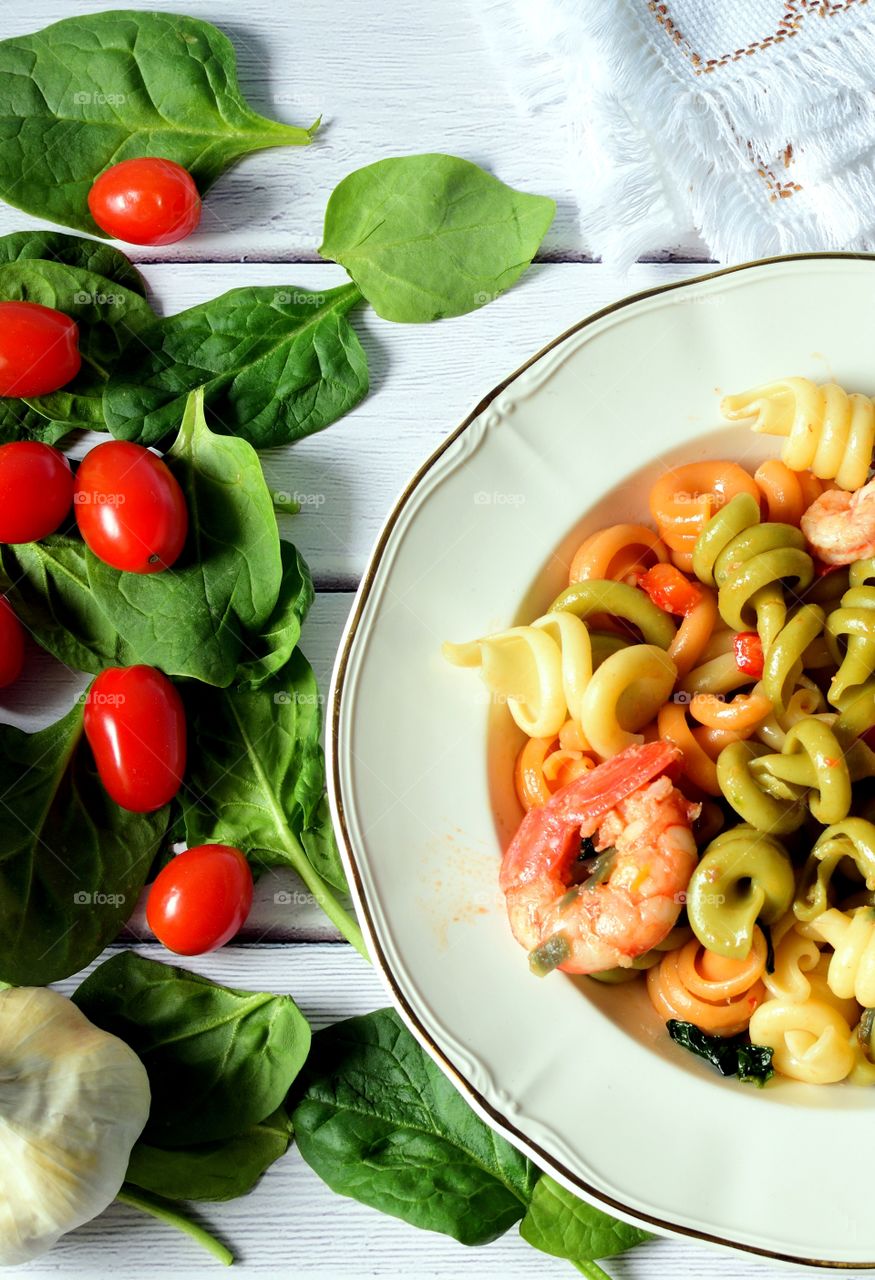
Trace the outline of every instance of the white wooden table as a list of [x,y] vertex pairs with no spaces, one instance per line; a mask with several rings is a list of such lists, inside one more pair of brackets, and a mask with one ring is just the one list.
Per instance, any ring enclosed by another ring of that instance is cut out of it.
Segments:
[[[513,185],[556,197],[559,211],[538,263],[509,295],[468,317],[423,327],[388,325],[369,312],[354,317],[371,363],[372,392],[348,418],[294,448],[262,455],[275,488],[305,496],[301,514],[284,527],[311,565],[319,594],[302,641],[325,690],[340,632],[377,529],[410,473],[488,389],[556,334],[585,314],[635,289],[698,273],[705,255],[692,232],[681,246],[660,246],[625,279],[593,260],[579,231],[562,140],[519,116],[501,77],[495,73],[466,0],[297,0],[293,6],[276,0],[140,0],[140,7],[183,11],[214,21],[232,37],[238,50],[243,88],[256,110],[301,125],[322,114],[324,124],[313,147],[256,154],[223,178],[210,195],[199,234],[178,245],[135,252],[159,308],[168,315],[243,283],[327,287],[344,278],[338,267],[317,261],[324,207],[331,189],[349,170],[387,155],[439,150],[476,160]],[[202,1215],[237,1252],[239,1277],[366,1277],[570,1277],[571,1266],[531,1251],[513,1232],[486,1249],[468,1250],[442,1235],[421,1232],[327,1191],[293,1150],[245,1201],[210,1207]],[[241,944],[192,962],[190,966],[230,985],[292,993],[315,1027],[388,1003],[377,975],[307,907],[275,907],[273,882],[261,894]],[[71,1236],[25,1273],[33,1277],[116,1275],[135,1280],[166,1272],[179,1279],[215,1273],[216,1264],[185,1238],[119,1205]],[[612,1274],[630,1280],[683,1278],[766,1280],[772,1265],[674,1239],[655,1242],[607,1265]],[[72,700],[74,686],[48,659],[32,652],[25,680],[0,703],[0,717],[30,727],[55,719]],[[30,4],[0,6],[0,37],[31,31],[59,18],[110,8],[110,0],[30,0]],[[0,205],[0,234],[44,223]],[[146,943],[143,952],[165,958],[162,948]]]

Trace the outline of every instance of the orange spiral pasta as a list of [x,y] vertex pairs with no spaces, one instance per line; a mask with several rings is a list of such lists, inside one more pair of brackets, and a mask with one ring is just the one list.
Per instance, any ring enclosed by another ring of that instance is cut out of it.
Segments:
[[688,674],[696,664],[706,649],[718,620],[717,594],[706,587],[701,587],[702,598],[684,617],[668,650],[668,654],[676,666],[679,678]]
[[595,766],[593,757],[584,753],[589,748],[577,723],[569,719],[562,728],[558,738],[528,738],[518,755],[514,772],[514,784],[519,801],[526,811],[547,803],[554,791],[566,785]]
[[667,1021],[673,1019],[690,1022],[705,1032],[721,1036],[732,1036],[745,1030],[752,1015],[765,998],[766,992],[762,979],[766,964],[767,948],[763,932],[755,926],[753,932],[753,944],[747,957],[742,960],[727,958],[706,950],[695,937],[676,951],[667,952],[659,964],[647,972],[648,995],[655,1009]]
[[683,753],[683,773],[694,785],[707,795],[717,796],[721,794],[715,762],[695,738],[686,718],[686,704],[668,702],[660,708],[657,719],[660,739],[678,748]]
[[745,735],[754,731],[772,711],[772,704],[769,698],[755,690],[752,694],[737,694],[731,701],[713,695],[697,694],[692,698],[689,709],[693,718],[706,727],[713,729],[724,729]]
[[688,572],[692,571],[692,554],[698,536],[715,511],[740,493],[748,493],[759,501],[760,492],[752,477],[737,464],[727,461],[704,461],[685,465],[667,471],[652,488],[649,501],[650,509],[661,539],[670,548],[672,562],[679,568]]
[[574,553],[569,574],[569,585],[587,579],[618,580],[636,586],[638,577],[657,562],[666,562],[669,557],[668,549],[653,530],[638,524],[622,523],[599,530],[587,537]]
[[805,510],[825,491],[836,487],[833,482],[821,480],[809,471],[795,472],[779,459],[770,459],[760,465],[754,474],[754,480],[759,490],[765,519],[769,521],[780,522],[798,526]]

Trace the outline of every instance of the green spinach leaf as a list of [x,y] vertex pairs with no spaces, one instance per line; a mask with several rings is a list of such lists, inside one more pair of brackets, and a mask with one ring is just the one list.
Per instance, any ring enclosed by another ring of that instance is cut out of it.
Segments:
[[771,1065],[772,1049],[764,1046],[752,1045],[744,1034],[732,1037],[722,1037],[711,1035],[702,1031],[692,1023],[671,1019],[666,1024],[668,1033],[674,1042],[713,1065],[724,1076],[737,1075],[742,1082],[751,1082],[762,1088],[775,1073]]
[[290,443],[324,428],[349,411],[368,392],[367,358],[345,314],[361,297],[353,284],[318,293],[298,288],[251,287],[235,289],[215,299],[155,323],[112,376],[104,396],[106,424],[116,437],[155,445],[175,429],[187,393],[203,384],[211,426],[218,430],[244,438],[259,449]]
[[167,823],[167,808],[152,814],[137,814],[122,809],[109,799],[93,770],[88,750],[82,748],[83,706],[81,700],[62,720],[32,735],[6,725],[0,726],[0,978],[15,985],[41,985],[66,977],[91,961],[113,939],[132,911]]
[[81,539],[62,534],[55,534],[35,543],[0,545],[0,585],[23,624],[41,646],[70,668],[95,674],[107,666],[131,664],[137,660],[97,602],[89,587],[86,549]]
[[146,293],[145,283],[139,271],[121,250],[103,242],[53,231],[39,231],[35,230],[12,233],[0,237],[0,264],[36,259],[60,263],[93,273],[144,297]]
[[542,1174],[535,1185],[531,1201],[519,1228],[520,1234],[530,1245],[542,1252],[570,1260],[586,1274],[603,1275],[600,1269],[587,1270],[586,1263],[621,1253],[651,1238],[648,1232],[615,1219],[571,1194],[547,1174]]
[[142,1141],[163,1148],[180,1148],[232,1139],[271,1116],[280,1107],[310,1048],[310,1028],[291,997],[232,990],[180,968],[170,967],[125,950],[100,965],[76,991],[73,1000],[92,1022],[127,1042],[148,1069],[153,1101]]
[[417,1226],[450,1235],[466,1244],[483,1244],[498,1237],[525,1214],[539,1173],[531,1163],[475,1116],[472,1110],[403,1026],[394,1011],[386,1009],[341,1022],[315,1034],[309,1061],[296,1085],[292,1113],[298,1147],[305,1160],[332,1189]]
[[301,627],[314,599],[314,590],[308,567],[293,545],[283,540],[280,545],[282,565],[282,578],[278,598],[272,614],[264,623],[258,633],[247,633],[243,638],[243,652],[234,683],[242,688],[258,688],[287,664],[300,639]]
[[70,17],[31,35],[0,41],[0,196],[14,206],[56,222],[103,236],[89,214],[86,197],[96,177],[108,166],[134,157],[157,156],[172,159],[189,170],[203,194],[226,167],[250,151],[275,146],[308,144],[316,126],[306,130],[265,119],[248,108],[238,88],[234,48],[226,37],[207,22],[174,14],[121,10]]
[[511,286],[529,265],[555,214],[555,203],[549,198],[515,191],[471,162],[440,153],[384,159],[353,172],[339,183],[328,201],[321,254],[342,264],[380,316],[388,320],[417,323],[463,314],[488,303]]
[[143,1142],[134,1145],[126,1175],[126,1182],[171,1200],[224,1201],[240,1197],[251,1191],[265,1170],[287,1152],[293,1133],[291,1119],[283,1106],[268,1117],[224,1141],[172,1149],[155,1147]]
[[[27,259],[0,265],[0,300],[36,302],[57,309],[78,323],[82,368],[74,380],[59,391],[9,403],[30,408],[32,415],[23,414],[23,433],[34,435],[33,414],[54,423],[65,423],[68,431],[76,428],[105,429],[102,404],[103,390],[108,374],[133,336],[143,332],[155,319],[154,312],[142,296],[109,279],[78,267],[51,261]],[[11,411],[6,409],[7,422]],[[6,434],[12,438],[7,425]]]
[[294,868],[325,913],[362,954],[366,953],[358,927],[331,891],[344,885],[324,799],[324,759],[319,740],[321,725],[321,699],[312,670],[297,649],[284,669],[256,690],[231,688],[219,692],[195,686],[188,693],[188,725],[192,745],[184,804],[187,839],[190,845],[213,842],[228,843],[241,848],[252,861],[264,865],[286,865]]
[[122,573],[87,553],[88,580],[94,599],[138,661],[157,666],[169,675],[191,677],[212,685],[229,685],[243,656],[243,634],[270,624],[283,580],[280,542],[271,497],[256,453],[244,439],[213,434],[204,422],[202,393],[198,390],[189,397],[179,434],[166,459],[182,488],[188,505],[190,533],[181,557],[171,569],[156,575]]

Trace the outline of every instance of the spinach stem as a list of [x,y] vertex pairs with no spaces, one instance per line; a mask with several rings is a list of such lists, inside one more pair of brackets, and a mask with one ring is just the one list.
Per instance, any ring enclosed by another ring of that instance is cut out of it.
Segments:
[[82,362],[91,366],[103,380],[108,380],[109,376],[109,370],[103,366],[96,360],[85,353],[80,351],[80,355]]
[[292,866],[327,917],[340,931],[366,961],[371,961],[359,926],[353,916],[345,910],[328,885],[313,867],[296,837],[286,826],[285,831]]
[[593,1261],[576,1261],[572,1263],[576,1269],[591,1280],[611,1280],[611,1278],[597,1262]]
[[169,1203],[139,1190],[125,1183],[117,1196],[119,1202],[146,1213],[188,1235],[226,1266],[233,1263],[234,1255],[214,1236],[204,1228],[178,1211]]

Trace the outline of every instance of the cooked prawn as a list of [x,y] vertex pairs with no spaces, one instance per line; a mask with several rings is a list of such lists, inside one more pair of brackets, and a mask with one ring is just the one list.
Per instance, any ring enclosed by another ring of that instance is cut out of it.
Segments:
[[[503,859],[500,884],[506,899],[511,928],[517,941],[529,950],[533,970],[541,973],[555,967],[574,973],[591,973],[631,965],[633,960],[661,942],[675,925],[697,854],[690,825],[701,810],[674,788],[669,773],[675,771],[682,753],[662,741],[631,747],[556,792],[546,805],[529,810]],[[601,872],[576,885],[572,881],[583,838],[592,838],[592,847],[601,854]]]
[[801,516],[801,528],[809,544],[821,560],[828,564],[843,565],[875,555],[875,479],[854,492],[838,489],[829,490],[816,499]]

